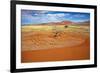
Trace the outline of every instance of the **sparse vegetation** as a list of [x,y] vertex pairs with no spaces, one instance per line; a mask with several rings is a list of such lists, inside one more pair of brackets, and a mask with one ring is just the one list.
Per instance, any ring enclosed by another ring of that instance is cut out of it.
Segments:
[[66,25],[63,27],[68,28],[68,26]]

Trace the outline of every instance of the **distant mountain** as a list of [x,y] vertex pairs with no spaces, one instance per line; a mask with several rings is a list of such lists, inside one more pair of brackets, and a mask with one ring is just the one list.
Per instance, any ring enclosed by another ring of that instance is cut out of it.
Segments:
[[35,24],[25,24],[30,26],[33,25],[89,25],[90,23],[90,21],[78,22],[66,21],[63,21],[59,22],[53,22],[47,23]]
[[91,22],[89,21],[85,21],[81,22],[77,22],[79,23],[88,24]]
[[86,26],[90,25],[90,21],[85,21],[83,22],[77,22],[77,25],[85,25]]
[[74,22],[68,21],[63,21],[58,24],[65,25],[69,25],[74,24]]
[[74,24],[74,22],[68,21],[63,21],[59,22],[55,22],[47,23],[47,25],[69,25]]
[[90,21],[86,21],[84,22],[82,23],[84,24],[90,24]]

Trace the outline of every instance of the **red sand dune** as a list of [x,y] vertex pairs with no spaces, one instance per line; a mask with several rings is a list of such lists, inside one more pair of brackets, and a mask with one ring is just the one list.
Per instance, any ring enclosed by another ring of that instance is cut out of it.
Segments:
[[59,22],[53,22],[48,24],[59,25],[69,25],[74,24],[74,22],[68,21],[63,21]]

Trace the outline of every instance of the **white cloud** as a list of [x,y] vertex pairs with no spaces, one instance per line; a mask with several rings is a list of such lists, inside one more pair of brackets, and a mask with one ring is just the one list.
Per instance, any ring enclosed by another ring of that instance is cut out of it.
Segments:
[[47,14],[47,16],[52,17],[62,17],[66,15],[64,13],[60,13],[58,14]]

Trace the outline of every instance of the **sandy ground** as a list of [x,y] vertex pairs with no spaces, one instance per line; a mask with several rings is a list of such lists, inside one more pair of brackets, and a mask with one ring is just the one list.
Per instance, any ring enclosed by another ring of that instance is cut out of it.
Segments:
[[53,61],[58,61],[73,60],[82,60],[89,59],[90,57],[90,43],[89,32],[85,32],[85,29],[74,29],[73,31],[69,30],[59,31],[60,32],[55,35],[55,31],[39,31],[35,30],[31,31],[24,32],[26,31],[22,31],[22,46],[21,57],[21,61],[22,63],[29,62],[38,62]]

